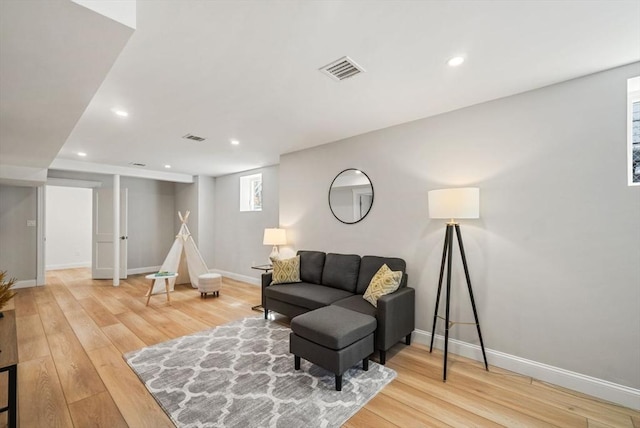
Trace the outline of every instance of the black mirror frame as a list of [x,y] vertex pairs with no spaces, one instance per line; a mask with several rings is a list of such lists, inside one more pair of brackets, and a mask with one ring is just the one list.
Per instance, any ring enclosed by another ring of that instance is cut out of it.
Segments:
[[[373,206],[375,198],[375,193],[372,181],[368,175],[363,171],[359,169],[355,168],[347,168],[337,174],[332,181],[329,188],[328,197],[328,204],[333,215],[337,220],[344,224],[352,225],[358,223],[364,219],[370,212]],[[347,171],[351,171],[351,170],[355,171],[359,171],[366,177],[369,182],[371,186],[372,192],[372,196],[371,205],[365,215],[362,216],[359,220],[352,222],[347,222],[339,218],[335,213],[331,205],[330,194],[331,196],[331,190],[336,179],[343,173]]]

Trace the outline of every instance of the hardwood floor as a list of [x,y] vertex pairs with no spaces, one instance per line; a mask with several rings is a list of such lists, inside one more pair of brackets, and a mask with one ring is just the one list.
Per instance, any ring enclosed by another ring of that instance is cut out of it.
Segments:
[[[143,275],[132,276],[118,287],[113,287],[110,281],[93,281],[87,268],[48,272],[46,286],[20,290],[6,308],[16,310],[19,351],[19,419],[21,427],[169,427],[173,425],[122,358],[123,353],[244,317],[259,315],[249,309],[260,301],[260,288],[225,278],[219,298],[201,299],[199,293],[189,286],[177,286],[172,296],[172,306],[167,306],[164,295],[153,295],[149,308],[145,306],[147,283]],[[628,409],[493,367],[487,373],[479,363],[457,356],[450,356],[450,370],[446,384],[441,381],[442,360],[439,351],[430,355],[424,346],[398,344],[388,353],[387,366],[397,371],[398,377],[346,423],[345,427],[466,427],[470,426],[543,427],[553,426],[598,428],[603,427],[623,427],[640,428],[640,412]],[[0,407],[6,403],[6,372],[0,375]],[[0,427],[6,426],[6,412],[0,415]]]

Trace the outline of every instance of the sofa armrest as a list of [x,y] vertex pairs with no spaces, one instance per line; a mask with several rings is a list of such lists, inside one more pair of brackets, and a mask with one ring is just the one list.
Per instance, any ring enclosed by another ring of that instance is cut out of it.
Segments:
[[415,289],[408,287],[403,287],[395,292],[381,297],[378,301],[377,312],[378,329],[377,336],[379,349],[386,350],[415,330]]
[[266,300],[264,291],[266,287],[267,287],[271,284],[272,280],[272,272],[268,272],[270,273],[263,273],[261,276],[262,294],[261,292],[262,298],[262,304],[263,308],[266,308]]

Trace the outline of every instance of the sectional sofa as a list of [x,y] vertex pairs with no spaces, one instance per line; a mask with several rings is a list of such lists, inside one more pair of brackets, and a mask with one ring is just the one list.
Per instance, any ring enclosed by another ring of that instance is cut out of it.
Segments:
[[[381,365],[385,363],[387,350],[404,338],[407,345],[411,342],[411,334],[415,328],[415,290],[407,285],[406,263],[403,259],[397,258],[327,253],[316,251],[297,251],[300,258],[300,283],[272,284],[272,273],[262,274],[262,302],[266,319],[270,310],[293,318],[299,315],[330,305],[334,305],[375,317],[377,322],[374,338],[374,348],[379,351]],[[362,298],[372,278],[384,263],[392,270],[404,272],[400,286],[395,292],[381,297],[377,302],[377,308]]]

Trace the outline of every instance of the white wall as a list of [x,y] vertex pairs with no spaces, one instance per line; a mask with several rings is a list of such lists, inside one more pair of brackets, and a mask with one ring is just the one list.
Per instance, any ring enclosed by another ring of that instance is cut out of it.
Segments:
[[24,187],[4,185],[0,185],[0,270],[6,271],[9,278],[15,277],[19,281],[36,281],[36,227],[27,225],[28,220],[37,221],[37,189],[33,187]]
[[[447,187],[476,186],[481,189],[481,219],[461,222],[464,241],[486,346],[497,351],[637,389],[640,385],[640,188],[626,185],[626,80],[640,74],[640,63],[635,64],[441,115],[365,134],[327,145],[282,156],[280,166],[280,221],[296,248],[402,257],[407,261],[410,286],[416,287],[416,328],[430,332],[444,235],[444,221],[428,219],[427,191]],[[365,219],[356,225],[344,225],[331,216],[326,197],[332,178],[345,168],[359,168],[371,178],[376,197],[371,211]],[[473,320],[463,276],[458,268],[453,281],[452,318],[465,321]],[[474,328],[457,326],[451,337],[478,344]]]
[[175,199],[174,220],[176,234],[179,229],[181,224],[178,214],[179,211],[185,216],[187,211],[190,211],[190,215],[187,223],[190,232],[197,246],[199,242],[198,225],[199,210],[198,187],[198,179],[197,176],[193,183],[174,183],[175,193]]
[[46,186],[46,211],[45,215],[46,225],[46,240],[45,261],[47,270],[60,269],[91,266],[92,244],[92,189],[83,188],[52,186]]
[[128,188],[128,242],[127,269],[135,271],[152,271],[162,264],[175,238],[177,230],[174,226],[174,220],[177,216],[175,204],[174,184],[170,182],[129,177],[121,177],[121,188]]
[[[215,268],[221,271],[239,274],[238,278],[255,283],[259,282],[261,271],[251,269],[252,265],[268,263],[272,247],[263,245],[263,234],[265,228],[278,227],[278,214],[279,210],[278,201],[279,196],[278,167],[273,166],[215,178],[216,180],[215,205]],[[262,211],[250,212],[240,212],[240,176],[262,173],[263,187],[263,204]]]
[[[122,188],[128,188],[128,245],[127,268],[131,273],[141,273],[155,270],[161,265],[173,242],[177,232],[175,220],[177,216],[176,205],[176,191],[172,182],[130,177],[121,177],[120,184]],[[48,177],[76,180],[87,180],[101,182],[103,188],[110,188],[113,184],[113,179],[111,175],[55,170],[49,170]]]
[[198,247],[201,254],[210,269],[214,267],[215,253],[215,244],[216,238],[215,231],[216,179],[212,177],[204,176],[197,176],[198,193],[198,232],[199,236]]

